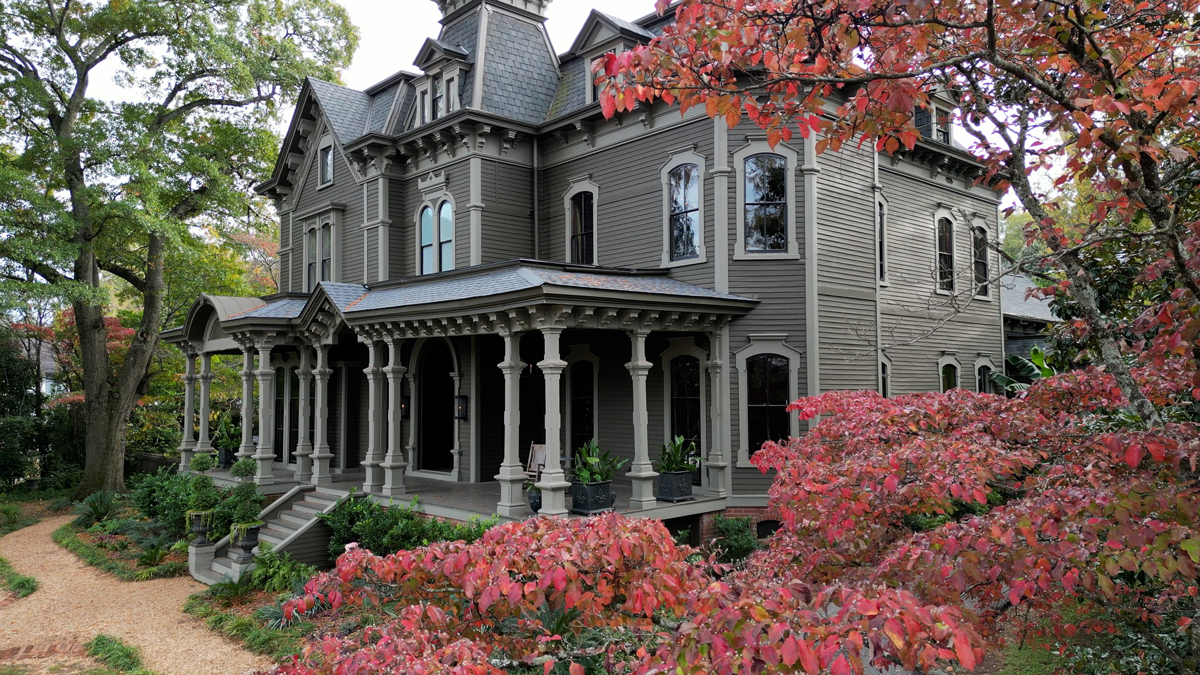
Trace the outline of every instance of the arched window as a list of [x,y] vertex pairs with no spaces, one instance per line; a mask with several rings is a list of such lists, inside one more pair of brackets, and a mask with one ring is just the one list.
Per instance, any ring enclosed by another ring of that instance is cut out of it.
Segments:
[[434,244],[434,233],[433,212],[431,207],[425,206],[420,213],[420,274],[431,274],[437,271]]
[[321,262],[320,279],[323,281],[332,281],[332,224],[326,223],[321,226]]
[[786,409],[789,402],[789,358],[776,354],[760,354],[746,358],[747,380],[747,404],[749,453],[754,454],[766,441],[777,441],[788,438],[790,434],[790,420]]
[[938,291],[954,292],[954,270],[955,266],[953,244],[953,223],[949,218],[943,217],[937,220],[937,275]]
[[941,369],[942,391],[946,392],[959,387],[959,371],[957,366],[952,364],[944,364]]
[[590,360],[580,360],[571,364],[569,373],[571,404],[570,409],[571,455],[576,450],[595,438],[595,395],[596,389],[595,374],[596,364]]
[[317,249],[318,243],[316,229],[307,232],[306,239],[307,248],[306,257],[306,268],[307,290],[311,292],[315,287],[318,280],[317,275]]
[[987,232],[983,227],[972,228],[973,270],[977,296],[984,297],[989,296],[989,258]]
[[881,200],[877,205],[877,255],[878,277],[879,282],[886,283],[887,279],[886,250],[886,215],[884,203]]
[[788,251],[787,160],[783,156],[765,153],[749,156],[745,161],[744,221],[745,225],[744,246],[746,253],[779,253]]
[[890,397],[890,370],[887,363],[881,362],[880,365],[880,393],[882,397]]
[[444,272],[455,269],[454,256],[454,222],[453,205],[446,200],[439,208],[439,266],[438,271]]
[[977,391],[981,393],[994,393],[992,377],[992,369],[988,366],[980,366],[977,371]]
[[669,173],[670,207],[670,261],[677,261],[691,259],[699,257],[700,247],[700,235],[699,188],[700,174],[698,165],[690,163],[678,166]]
[[703,420],[701,391],[702,387],[700,359],[695,356],[685,355],[676,357],[670,361],[670,372],[671,438],[681,436],[695,444],[696,452],[692,457],[697,468],[693,476],[693,483],[699,484],[702,478],[699,471],[699,460],[703,456],[702,439]]
[[577,193],[570,198],[570,262],[578,264],[595,264],[595,237],[594,206],[595,194],[590,191],[582,191]]

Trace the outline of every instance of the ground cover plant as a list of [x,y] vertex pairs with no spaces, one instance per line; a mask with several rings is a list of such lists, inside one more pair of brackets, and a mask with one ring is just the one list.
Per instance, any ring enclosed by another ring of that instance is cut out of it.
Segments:
[[38,517],[27,512],[28,510],[19,503],[8,502],[0,503],[0,536],[34,524],[40,519]]
[[114,671],[131,675],[154,675],[156,674],[143,666],[139,652],[136,648],[126,644],[117,638],[101,634],[85,645],[88,655],[110,668]]
[[38,583],[35,577],[19,574],[6,559],[0,557],[0,585],[20,598],[28,597],[38,589]]

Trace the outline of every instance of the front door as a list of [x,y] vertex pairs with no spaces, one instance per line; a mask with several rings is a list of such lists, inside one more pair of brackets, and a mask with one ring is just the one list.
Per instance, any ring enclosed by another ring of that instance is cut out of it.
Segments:
[[670,363],[671,392],[671,427],[670,438],[681,436],[695,445],[695,452],[692,458],[697,468],[693,473],[693,485],[701,485],[703,477],[699,467],[703,455],[702,438],[702,424],[701,371],[699,359],[694,356],[683,355],[672,359]]
[[429,340],[421,351],[421,365],[418,377],[420,396],[418,407],[419,423],[419,470],[447,472],[453,470],[453,456],[455,423],[454,418],[454,384],[451,373],[455,372],[453,357],[447,345],[442,340]]

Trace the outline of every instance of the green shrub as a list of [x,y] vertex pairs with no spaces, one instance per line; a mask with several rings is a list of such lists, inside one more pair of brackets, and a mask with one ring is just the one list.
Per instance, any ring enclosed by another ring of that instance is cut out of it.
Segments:
[[237,580],[228,580],[211,585],[203,594],[224,607],[246,603],[259,589],[255,584],[252,575],[245,574]]
[[65,524],[52,534],[52,540],[78,556],[83,562],[127,581],[142,581],[155,578],[182,576],[188,573],[187,562],[170,562],[144,569],[137,569],[121,561],[112,559],[101,546],[90,544],[79,537],[73,524]]
[[255,559],[255,568],[250,574],[253,584],[265,591],[277,593],[291,590],[299,583],[304,583],[318,572],[316,567],[295,560],[286,552],[280,554],[273,550],[269,543],[260,543],[259,552]]
[[115,517],[120,509],[120,496],[116,491],[101,490],[91,494],[76,506],[75,512],[77,516],[74,523],[77,527],[88,527],[94,524],[103,522]]
[[22,598],[26,597],[34,592],[38,589],[38,583],[36,579],[30,576],[23,575],[17,572],[6,559],[0,557],[0,580],[7,589]]
[[139,512],[147,518],[158,521],[169,531],[181,537],[186,535],[190,528],[186,518],[192,491],[192,476],[174,473],[170,467],[161,467],[157,473],[139,476],[130,493],[130,499]]
[[216,463],[214,456],[210,453],[201,453],[193,456],[190,465],[191,470],[197,472],[204,472],[210,470],[215,467]]
[[19,504],[8,503],[4,503],[0,505],[0,525],[6,526],[13,525],[20,521],[23,517],[23,510]]
[[720,562],[737,565],[743,562],[753,553],[762,547],[758,540],[750,518],[727,518],[718,514],[714,519],[714,523],[717,535],[711,545],[717,552]]
[[237,478],[246,478],[253,477],[257,471],[256,461],[248,457],[243,457],[233,464],[230,470],[230,476]]
[[368,498],[346,499],[330,513],[318,516],[334,530],[330,543],[330,558],[335,558],[344,552],[346,543],[356,542],[362,547],[378,555],[386,555],[401,550],[408,550],[439,541],[475,541],[499,521],[495,516],[484,520],[473,518],[467,523],[456,523],[430,518],[417,511],[415,498],[409,506],[393,505],[386,507]]

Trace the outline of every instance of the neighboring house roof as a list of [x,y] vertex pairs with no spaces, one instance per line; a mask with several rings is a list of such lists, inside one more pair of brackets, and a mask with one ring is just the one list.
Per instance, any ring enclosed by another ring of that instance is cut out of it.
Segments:
[[999,283],[1002,312],[1005,317],[1019,319],[1051,323],[1060,321],[1053,313],[1048,299],[1032,297],[1028,298],[1026,296],[1028,290],[1037,286],[1030,277],[1022,275],[1014,275],[1003,278]]
[[721,293],[660,275],[651,276],[613,271],[581,271],[541,266],[532,261],[522,261],[516,266],[509,265],[473,274],[417,279],[404,284],[371,290],[347,308],[348,315],[359,312],[479,299],[537,289],[559,288],[641,294],[708,300],[753,301],[747,298]]

